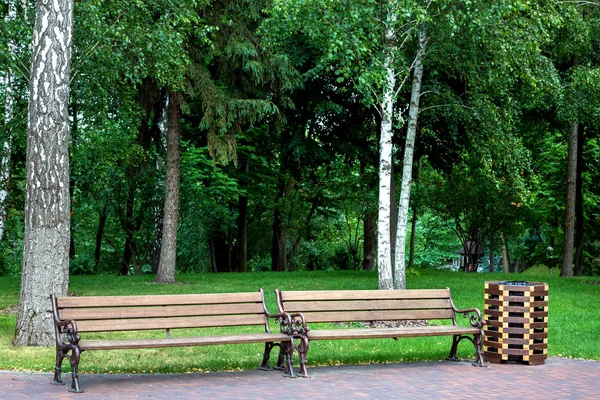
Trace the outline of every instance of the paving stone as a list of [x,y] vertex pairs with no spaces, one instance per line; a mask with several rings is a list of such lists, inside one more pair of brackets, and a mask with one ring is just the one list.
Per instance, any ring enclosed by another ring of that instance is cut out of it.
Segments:
[[468,362],[429,362],[321,367],[308,369],[313,378],[284,379],[278,371],[249,371],[194,374],[125,374],[119,375],[99,374],[80,374],[80,385],[86,391],[82,394],[69,393],[66,388],[70,383],[70,376],[65,374],[66,386],[51,385],[52,374],[0,371],[0,400],[27,399],[59,399],[63,400],[108,399],[166,399],[170,400],[189,399],[278,399],[282,398],[299,399],[445,399],[600,399],[600,362],[580,360],[549,358],[544,365],[532,366],[517,364],[489,364],[487,368],[474,367]]

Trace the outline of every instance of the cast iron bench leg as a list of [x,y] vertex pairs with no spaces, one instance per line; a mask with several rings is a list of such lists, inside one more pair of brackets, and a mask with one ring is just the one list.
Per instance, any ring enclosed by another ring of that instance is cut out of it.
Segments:
[[269,371],[273,369],[274,368],[271,368],[269,363],[270,359],[271,350],[276,346],[279,345],[272,342],[265,342],[265,348],[261,365],[259,366],[259,370]]
[[74,346],[72,352],[71,357],[67,356],[70,362],[71,366],[72,383],[70,389],[69,387],[69,392],[78,393],[83,393],[84,391],[80,388],[79,383],[78,370],[78,366],[80,359],[80,350],[78,346]]
[[310,378],[310,375],[308,374],[306,365],[307,363],[307,354],[309,347],[309,339],[305,336],[301,336],[299,345],[297,346],[297,350],[299,354],[300,360],[300,367],[299,376],[307,378]]
[[54,378],[52,384],[57,385],[63,385],[65,384],[62,379],[61,373],[62,367],[62,362],[66,355],[66,352],[59,348],[58,344],[56,347],[56,360]]

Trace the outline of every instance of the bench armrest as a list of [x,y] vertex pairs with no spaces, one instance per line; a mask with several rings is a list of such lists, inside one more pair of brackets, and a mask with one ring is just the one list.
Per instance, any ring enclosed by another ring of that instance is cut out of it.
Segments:
[[[452,308],[455,314],[460,313],[458,314],[463,314],[463,318],[469,318],[469,323],[470,321],[471,326],[481,329],[486,325],[486,321],[482,319],[481,312],[476,308],[470,308],[461,310],[456,308],[452,300],[450,289],[446,288],[448,290],[450,302]],[[456,319],[454,319],[454,323],[456,324]]]
[[486,322],[482,319],[481,312],[476,308],[472,308],[461,310],[457,309],[453,307],[455,313],[463,314],[463,318],[469,318],[469,323],[470,321],[471,326],[476,327],[482,329]]
[[292,313],[291,316],[294,329],[294,333],[305,335],[310,331],[310,329],[307,325],[305,317],[302,313]]

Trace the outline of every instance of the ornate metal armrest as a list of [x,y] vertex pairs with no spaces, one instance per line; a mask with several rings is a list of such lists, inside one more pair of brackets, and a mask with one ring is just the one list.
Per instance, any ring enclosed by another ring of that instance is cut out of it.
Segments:
[[463,318],[469,318],[470,325],[477,328],[482,329],[486,322],[486,321],[482,319],[481,312],[476,308],[472,308],[461,310],[454,308],[454,312],[463,314]]
[[78,333],[76,321],[72,320],[55,320],[55,325],[60,328],[59,332],[66,334],[68,342],[72,345],[78,345],[79,341],[80,341],[80,337]]
[[291,316],[294,330],[294,333],[305,335],[310,331],[310,328],[307,326],[305,316],[301,313],[293,313],[289,315]]
[[280,333],[293,334],[293,322],[291,317],[289,313],[283,312],[272,314],[267,312],[266,315],[269,318],[274,318],[276,322],[280,324]]

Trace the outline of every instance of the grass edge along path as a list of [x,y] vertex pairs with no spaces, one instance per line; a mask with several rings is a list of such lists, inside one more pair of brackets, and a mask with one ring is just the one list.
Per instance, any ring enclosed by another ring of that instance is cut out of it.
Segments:
[[[483,313],[484,281],[522,280],[549,283],[549,325],[548,356],[600,360],[600,342],[598,336],[600,320],[597,316],[597,306],[600,302],[600,285],[597,277],[561,278],[549,275],[546,269],[540,268],[520,274],[473,274],[426,270],[408,278],[408,288],[450,288],[457,308],[478,307]],[[151,275],[126,277],[108,276],[72,276],[69,291],[75,295],[125,295],[148,294],[209,293],[264,290],[270,311],[276,311],[274,288],[285,290],[377,289],[377,272],[333,271],[314,271],[286,273],[204,274],[178,275],[178,285],[157,285]],[[262,357],[263,345],[253,344],[162,349],[99,351],[83,353],[80,368],[81,373],[182,373],[255,369]],[[311,343],[309,366],[441,360],[446,358],[452,338],[433,337],[429,338],[405,338],[395,341],[388,339],[333,341]],[[0,370],[32,371],[51,372],[54,364],[54,348],[14,348],[11,343],[14,332],[15,317],[14,310],[18,300],[19,278],[0,277]],[[459,349],[458,357],[473,358],[473,349],[470,343],[462,343]],[[182,330],[178,335],[185,336],[186,332]],[[68,361],[64,365],[68,370]]]

